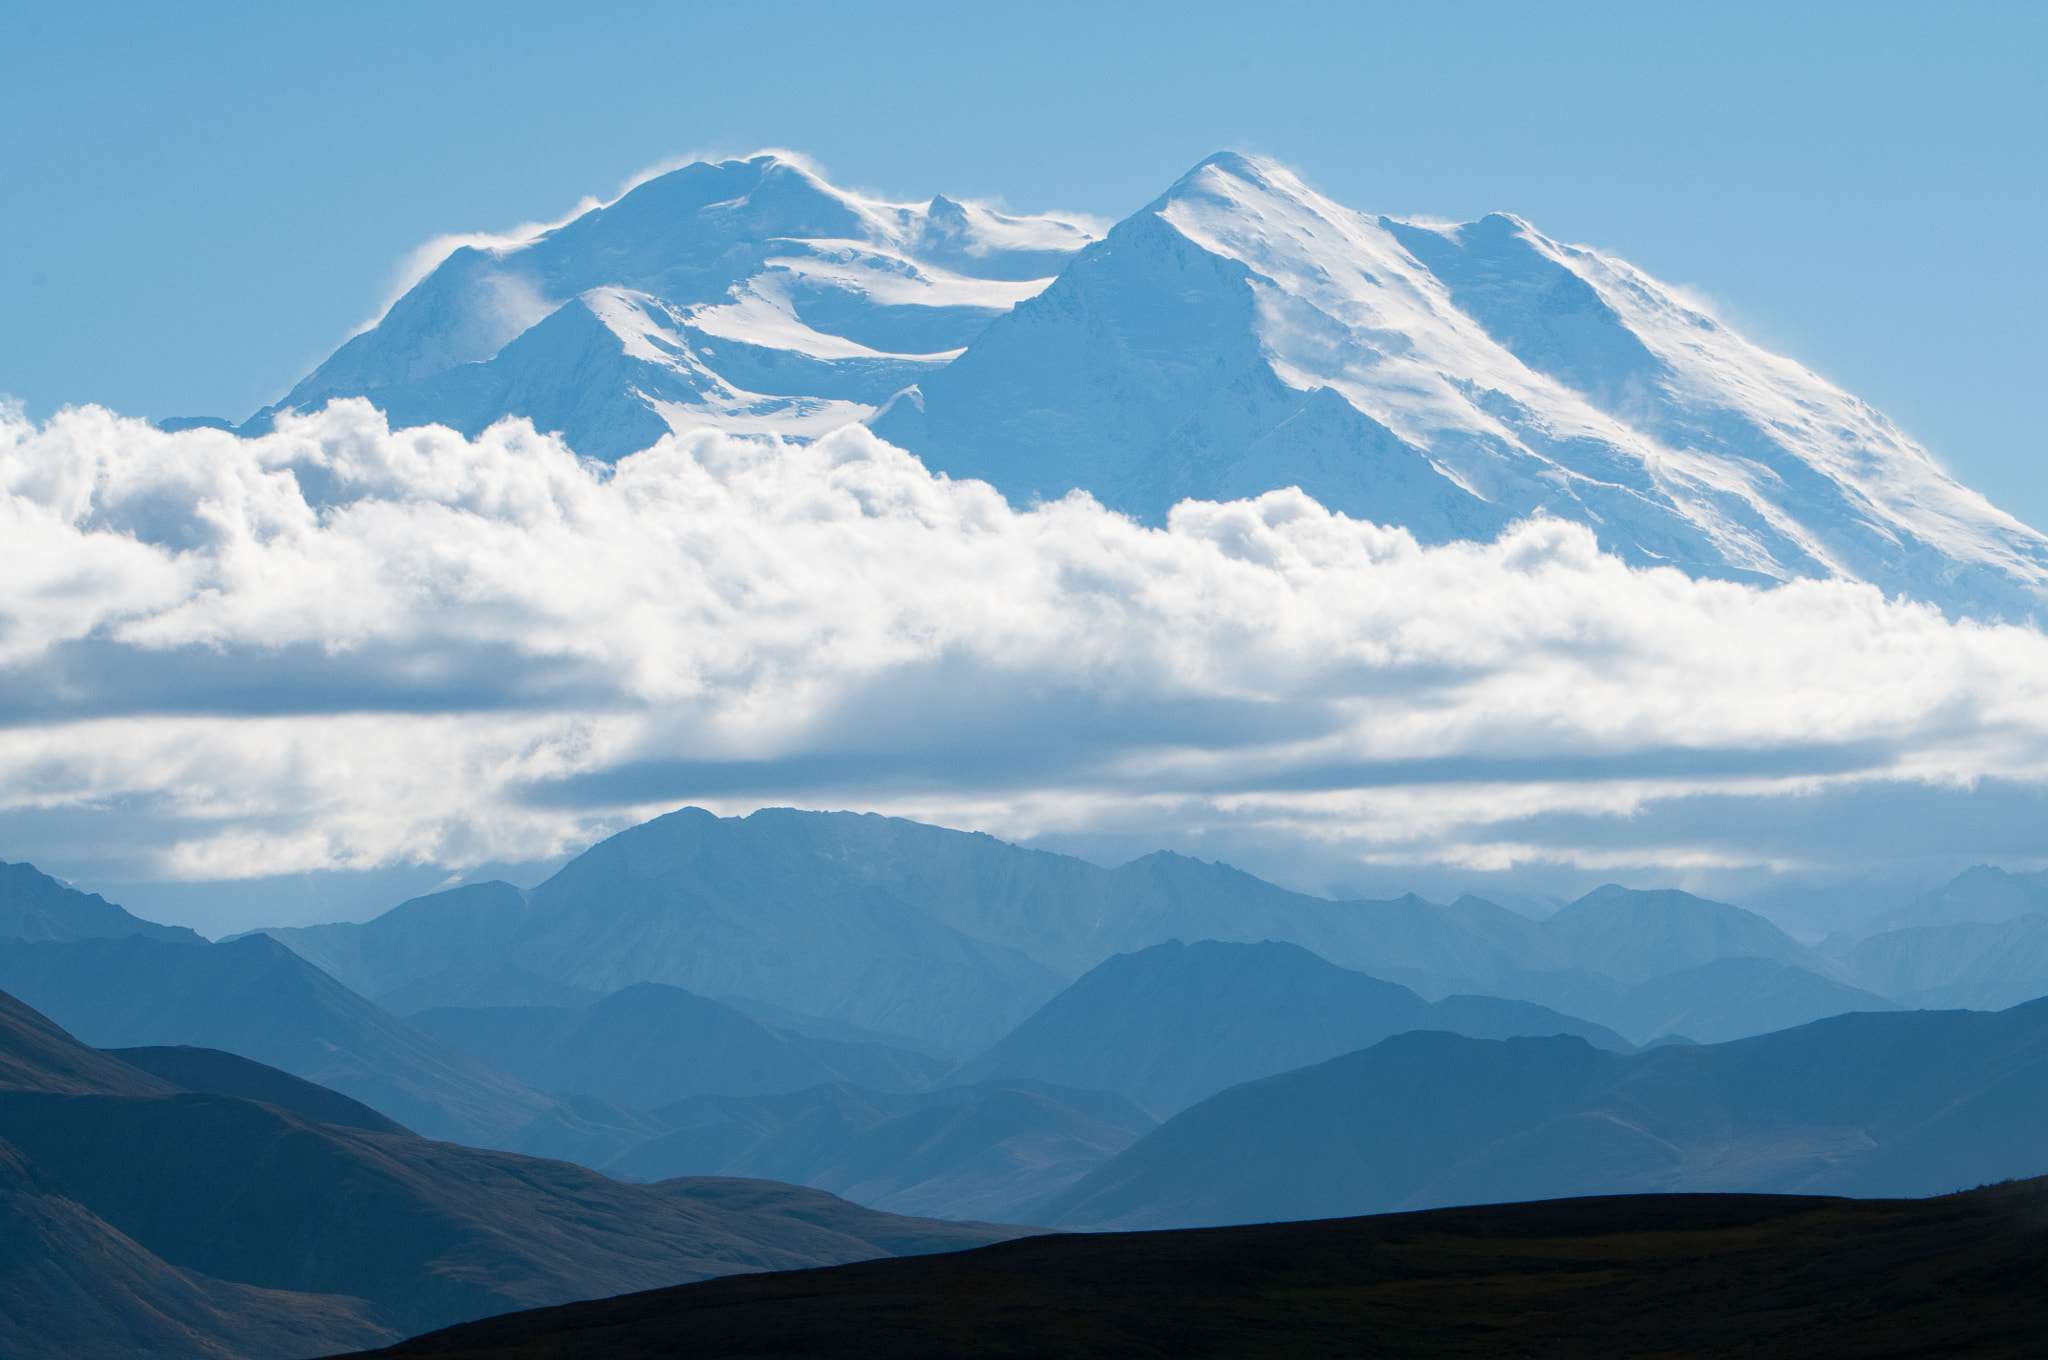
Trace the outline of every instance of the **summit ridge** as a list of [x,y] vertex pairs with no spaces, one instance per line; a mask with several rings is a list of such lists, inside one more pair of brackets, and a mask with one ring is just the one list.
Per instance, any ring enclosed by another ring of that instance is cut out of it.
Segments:
[[682,167],[523,243],[459,249],[246,430],[339,397],[366,396],[398,427],[440,423],[473,435],[503,417],[527,417],[584,455],[611,462],[692,427],[807,439],[860,420],[937,471],[989,482],[1020,506],[1083,489],[1110,507],[1159,524],[1181,499],[1233,500],[1293,486],[1342,514],[1407,528],[1424,544],[1489,539],[1510,521],[1544,515],[1583,523],[1629,564],[1764,585],[1803,579],[1855,579],[1959,613],[2019,620],[2036,615],[2048,586],[2048,539],[1957,482],[1884,415],[1793,361],[1760,349],[1683,294],[1609,254],[1557,242],[1505,212],[1457,225],[1363,213],[1332,202],[1275,161],[1223,151],[1099,238],[1087,222],[1007,214],[940,196],[910,206],[849,194],[779,155]]

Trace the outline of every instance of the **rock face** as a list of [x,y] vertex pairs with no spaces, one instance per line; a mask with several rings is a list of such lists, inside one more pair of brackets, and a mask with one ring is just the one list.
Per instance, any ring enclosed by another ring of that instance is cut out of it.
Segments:
[[1511,519],[1544,514],[1592,525],[1604,547],[1635,563],[1758,583],[1846,576],[1979,615],[2031,616],[2048,588],[2048,541],[1955,482],[1881,414],[1793,362],[1757,348],[1675,291],[1615,258],[1553,241],[1508,214],[1454,226],[1363,214],[1333,203],[1272,162],[1224,152],[1101,237],[1056,217],[1008,217],[944,199],[902,206],[848,194],[776,156],[683,167],[529,241],[460,249],[245,431],[338,397],[366,396],[400,426],[437,422],[472,433],[505,416],[526,416],[587,456],[616,461],[672,431],[703,426],[806,438],[858,419],[949,475],[986,479],[1019,504],[1083,488],[1109,505],[1158,522],[1180,498],[1230,499],[1294,485],[1343,513],[1407,527],[1426,543],[1489,537]]

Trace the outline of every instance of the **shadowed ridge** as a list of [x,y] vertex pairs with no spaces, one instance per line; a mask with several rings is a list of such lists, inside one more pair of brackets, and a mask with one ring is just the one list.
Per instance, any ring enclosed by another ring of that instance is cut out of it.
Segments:
[[[629,1186],[575,1166],[383,1132],[312,1121],[274,1102],[176,1091],[157,1078],[80,1045],[28,1008],[0,995],[0,1065],[13,1089],[0,1089],[0,1353],[12,1360],[108,1360],[144,1352],[168,1360],[319,1354],[495,1312],[740,1271],[794,1267],[983,1244],[1030,1231],[878,1214],[817,1191],[765,1182],[707,1179]],[[143,1057],[283,1093],[302,1103],[351,1104],[219,1053],[170,1050]]]
[[224,1051],[187,1045],[105,1050],[113,1057],[188,1092],[231,1096],[278,1106],[315,1122],[382,1133],[416,1136],[412,1131],[358,1101],[275,1068]]
[[109,1047],[192,1044],[229,1051],[335,1089],[426,1135],[483,1144],[507,1141],[554,1102],[425,1035],[349,990],[279,942],[259,933],[222,944],[186,945],[138,938],[25,944],[0,941],[0,983],[88,1041]]
[[26,1091],[66,1094],[158,1095],[173,1092],[178,1087],[132,1065],[80,1043],[44,1015],[6,992],[0,992],[0,1091]]
[[1559,1357],[1649,1355],[1787,1360],[1902,1360],[1909,1356],[2035,1356],[2048,1325],[2048,1192],[2038,1180],[1927,1201],[1854,1201],[1784,1196],[1646,1196],[1554,1201],[1363,1218],[1162,1233],[1070,1235],[1021,1241],[953,1255],[733,1279],[487,1320],[405,1342],[374,1355],[439,1360],[720,1360],[772,1356],[804,1360],[963,1360],[967,1357],[1385,1357]]

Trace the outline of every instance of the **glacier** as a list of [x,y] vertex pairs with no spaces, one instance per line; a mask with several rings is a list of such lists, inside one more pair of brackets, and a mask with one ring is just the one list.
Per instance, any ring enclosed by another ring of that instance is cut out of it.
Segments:
[[1409,530],[1422,544],[1491,539],[1512,521],[1547,516],[1588,525],[1603,549],[1631,564],[1766,586],[1799,578],[1860,580],[1960,615],[2029,621],[2048,598],[2048,540],[1958,482],[1883,414],[1791,360],[1764,351],[1675,289],[1600,251],[1556,242],[1506,213],[1462,224],[1369,215],[1332,202],[1273,161],[1228,152],[1212,156],[1106,234],[1079,218],[1010,215],[944,198],[902,205],[847,192],[779,154],[681,167],[559,227],[506,247],[461,247],[244,431],[340,397],[365,396],[398,428],[440,424],[473,436],[502,418],[524,417],[586,456],[611,463],[695,427],[807,440],[858,421],[948,476],[986,480],[1019,507],[1080,491],[1143,522],[1159,524],[1184,500],[1229,501],[1296,486],[1335,512]]

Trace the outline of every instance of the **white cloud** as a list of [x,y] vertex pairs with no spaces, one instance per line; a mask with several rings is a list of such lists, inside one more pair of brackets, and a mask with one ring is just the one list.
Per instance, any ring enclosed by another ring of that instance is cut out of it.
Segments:
[[89,408],[38,425],[0,413],[0,829],[11,857],[34,857],[33,827],[60,816],[136,875],[218,879],[320,868],[541,859],[685,800],[735,812],[766,803],[876,808],[1013,836],[1107,834],[1168,844],[1189,830],[1310,847],[1333,859],[1497,868],[1523,861],[1796,866],[1826,858],[1825,827],[1802,841],[1688,827],[1656,812],[1692,799],[1812,799],[1867,787],[2037,786],[2048,779],[2048,639],[2029,629],[1956,621],[1857,584],[1798,582],[1769,591],[1622,566],[1573,524],[1524,522],[1493,543],[1422,549],[1404,532],[1336,517],[1297,492],[1177,508],[1167,530],[1144,529],[1079,495],[1020,514],[982,483],[949,481],[855,427],[803,447],[709,433],[670,439],[607,470],[512,422],[471,441],[436,427],[391,434],[367,403],[341,402],[253,441],[203,429],[172,435]]

